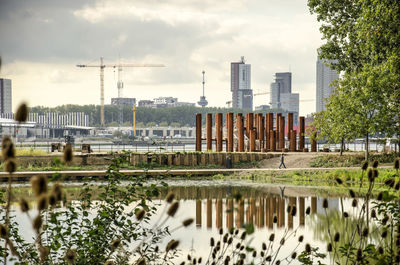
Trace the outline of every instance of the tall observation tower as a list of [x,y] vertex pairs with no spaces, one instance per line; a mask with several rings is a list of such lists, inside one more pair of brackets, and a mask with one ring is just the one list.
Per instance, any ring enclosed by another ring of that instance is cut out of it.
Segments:
[[204,69],[202,72],[203,76],[202,87],[203,85],[203,94],[204,95],[200,96],[200,101],[196,103],[199,105],[204,108],[204,107],[208,105],[208,101],[207,101],[205,96],[204,93],[205,78],[204,77],[205,73]]

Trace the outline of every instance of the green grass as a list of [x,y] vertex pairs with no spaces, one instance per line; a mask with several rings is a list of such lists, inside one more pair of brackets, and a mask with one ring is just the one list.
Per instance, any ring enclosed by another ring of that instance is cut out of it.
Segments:
[[[324,167],[328,168],[337,167],[358,167],[363,163],[364,159],[364,153],[358,153],[356,154],[345,154],[341,156],[336,154],[323,155],[315,157],[310,163],[310,167]],[[394,162],[398,154],[392,153],[388,154],[376,153],[371,153],[369,160],[370,162],[377,161],[381,164],[386,164]]]

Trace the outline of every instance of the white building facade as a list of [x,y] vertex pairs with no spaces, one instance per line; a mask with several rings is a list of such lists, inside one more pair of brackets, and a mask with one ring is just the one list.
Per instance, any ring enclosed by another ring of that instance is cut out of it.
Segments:
[[326,109],[326,100],[333,94],[334,90],[333,86],[330,84],[335,80],[339,80],[339,75],[336,70],[331,69],[327,64],[330,62],[318,58],[316,64],[316,112],[320,112]]
[[0,78],[0,112],[1,114],[6,113],[11,113],[12,111],[12,83],[10,79],[4,79]]

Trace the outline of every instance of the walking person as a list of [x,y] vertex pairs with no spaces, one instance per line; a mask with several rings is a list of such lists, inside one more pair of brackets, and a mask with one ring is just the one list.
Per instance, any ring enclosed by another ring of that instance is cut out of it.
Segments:
[[281,164],[280,162],[279,169],[281,169],[282,165],[286,170],[286,167],[284,161],[284,154],[282,151],[280,158]]

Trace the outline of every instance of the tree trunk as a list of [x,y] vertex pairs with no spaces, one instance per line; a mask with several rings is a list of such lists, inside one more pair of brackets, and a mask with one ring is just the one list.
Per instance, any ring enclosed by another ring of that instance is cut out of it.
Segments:
[[366,140],[365,145],[365,161],[368,161],[369,155],[369,135],[370,134],[366,133],[365,140]]
[[344,155],[343,154],[344,146],[344,138],[342,138],[341,141],[340,152],[340,156]]

